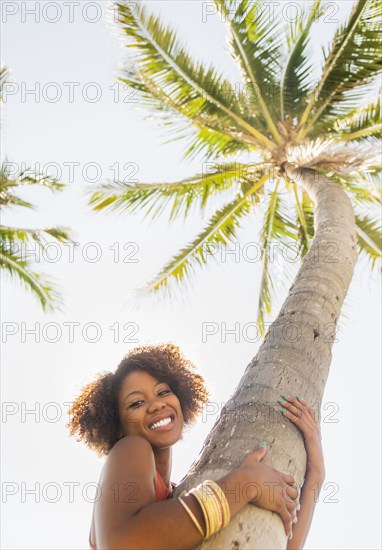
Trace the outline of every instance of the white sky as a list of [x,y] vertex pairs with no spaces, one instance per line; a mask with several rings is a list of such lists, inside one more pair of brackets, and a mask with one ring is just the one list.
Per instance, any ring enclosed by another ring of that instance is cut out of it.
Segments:
[[[3,277],[2,422],[2,547],[9,549],[86,549],[95,487],[103,461],[66,433],[67,406],[85,382],[102,370],[114,370],[123,355],[137,344],[175,341],[204,375],[217,410],[230,397],[258,346],[242,333],[237,342],[231,334],[224,343],[221,328],[223,322],[230,328],[255,321],[260,264],[246,261],[242,246],[257,240],[259,220],[247,220],[240,233],[239,261],[228,260],[197,272],[192,293],[187,300],[155,304],[140,309],[131,305],[131,290],[147,282],[178,249],[193,239],[208,218],[196,214],[187,221],[168,225],[164,218],[152,226],[137,216],[95,215],[87,205],[84,190],[95,173],[88,163],[97,163],[103,179],[113,179],[113,167],[118,163],[121,180],[131,173],[125,163],[136,163],[139,181],[172,181],[200,172],[203,159],[182,161],[185,141],[163,145],[169,136],[156,120],[143,120],[145,112],[131,103],[113,99],[113,86],[123,52],[115,32],[103,17],[97,22],[96,2],[73,2],[74,20],[70,23],[68,2],[2,2],[2,62],[11,69],[11,80],[18,84],[14,94],[7,99],[2,117],[3,159],[34,166],[37,161],[53,175],[57,166],[63,182],[69,182],[68,163],[77,163],[72,182],[64,192],[56,195],[36,188],[22,194],[39,206],[36,212],[15,208],[4,216],[3,223],[32,227],[58,225],[72,226],[79,246],[71,263],[68,248],[61,249],[61,258],[37,266],[56,279],[64,291],[65,311],[44,315],[36,301],[15,283]],[[357,267],[338,330],[338,343],[334,345],[332,366],[323,401],[322,424],[327,476],[306,547],[312,549],[380,549],[380,471],[380,285],[377,273],[373,275],[361,261]],[[237,74],[224,49],[225,28],[217,16],[208,16],[203,23],[203,3],[198,0],[177,2],[160,0],[151,6],[176,25],[194,55],[214,63],[232,79]],[[204,440],[217,417],[212,411],[174,448],[172,481],[179,482],[201,449]],[[344,17],[352,3],[343,1],[339,4],[331,2],[326,22],[315,27],[316,59],[322,45],[326,45],[337,25],[333,21]],[[58,83],[63,97],[55,103],[21,93],[37,84],[52,98],[55,89],[46,83]],[[136,263],[123,263],[125,243],[134,243]],[[202,323],[216,323],[219,332],[203,342]],[[99,102],[86,102],[81,92],[93,94],[95,82],[101,95]],[[78,82],[72,103],[68,98],[68,82]],[[93,263],[82,258],[94,255],[96,242],[102,258]],[[76,323],[74,342],[70,342],[68,323]],[[36,4],[40,19],[24,13]],[[288,280],[273,311],[277,310],[289,287]],[[115,246],[119,242],[121,260],[113,262]],[[108,2],[97,2],[104,15],[108,12]],[[36,327],[41,339],[25,332]],[[121,329],[117,342],[111,326]],[[96,326],[100,340],[91,344]],[[53,322],[61,335],[54,344],[55,332]],[[24,414],[34,408],[37,414]],[[134,329],[136,342],[130,341]]]

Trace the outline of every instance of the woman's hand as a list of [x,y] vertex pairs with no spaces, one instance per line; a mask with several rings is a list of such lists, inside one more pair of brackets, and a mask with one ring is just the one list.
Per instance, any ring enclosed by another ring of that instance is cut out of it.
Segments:
[[316,489],[317,483],[320,490],[324,480],[325,472],[323,452],[321,442],[321,434],[319,425],[314,409],[310,408],[304,399],[297,397],[295,398],[283,395],[279,401],[282,408],[283,415],[296,425],[303,435],[307,457],[307,464],[304,483],[302,489],[300,501],[301,503],[301,508],[298,513],[298,523],[294,526],[293,533],[293,540],[289,540],[287,546],[287,550],[300,550],[303,548],[308,535],[315,507],[317,494]]
[[293,478],[289,475],[281,472],[270,466],[260,462],[266,453],[266,449],[264,445],[254,451],[247,454],[238,468],[244,475],[247,481],[244,488],[248,503],[253,504],[267,510],[273,511],[279,514],[284,524],[285,533],[289,536],[292,532],[292,526],[296,521],[299,504],[299,489]]
[[294,398],[288,396],[282,395],[279,402],[282,407],[282,411],[283,415],[296,425],[302,433],[304,438],[305,447],[307,455],[307,462],[306,477],[315,478],[320,484],[324,481],[325,473],[324,459],[321,441],[321,433],[319,423],[316,417],[314,409],[310,408],[304,399],[299,397]]

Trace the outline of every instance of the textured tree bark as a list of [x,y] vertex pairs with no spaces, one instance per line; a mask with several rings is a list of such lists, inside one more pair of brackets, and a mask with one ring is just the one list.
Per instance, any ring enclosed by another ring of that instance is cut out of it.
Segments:
[[[310,404],[315,404],[319,412],[331,360],[331,350],[336,334],[337,320],[351,281],[357,257],[354,213],[350,200],[343,189],[323,176],[318,177],[312,170],[288,168],[288,176],[305,189],[315,204],[315,237],[277,317],[269,329],[257,354],[247,367],[233,395],[223,408],[219,417],[206,440],[199,456],[192,465],[189,472],[172,494],[175,499],[183,489],[189,489],[206,479],[218,479],[240,464],[246,453],[255,449],[261,439],[268,442],[268,453],[263,461],[289,474],[300,484],[305,473],[306,457],[302,438],[296,428],[281,415],[277,401],[281,393],[301,396]],[[203,544],[198,548],[265,550],[285,549],[287,541],[279,515],[248,505],[232,519],[229,526]],[[237,491],[246,490],[238,486]]]

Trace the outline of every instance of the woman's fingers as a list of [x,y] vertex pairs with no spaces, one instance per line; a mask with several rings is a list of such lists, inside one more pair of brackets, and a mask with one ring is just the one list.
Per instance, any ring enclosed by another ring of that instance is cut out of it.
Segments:
[[285,504],[287,508],[291,518],[292,523],[296,523],[298,518],[297,513],[297,508],[296,504],[292,505],[291,503],[286,502]]
[[286,406],[295,416],[302,417],[306,418],[308,420],[312,420],[315,424],[317,423],[316,416],[316,412],[314,408],[310,408],[304,399],[298,397],[294,398],[290,396],[285,396],[283,395],[279,402],[282,406]]
[[284,504],[280,509],[278,512],[283,522],[286,535],[289,536],[292,532],[294,517],[289,511],[286,505]]
[[284,502],[286,507],[288,511],[291,516],[293,524],[297,522],[297,513],[299,505],[300,494],[300,490],[299,486],[295,483],[293,485],[285,483],[283,488],[283,492]]
[[296,399],[292,397],[286,396],[282,396],[282,398],[278,400],[282,407],[287,407],[289,411],[293,413],[294,415],[298,417],[302,417],[307,412],[305,407]]
[[293,477],[287,474],[281,474],[284,481],[283,492],[283,503],[280,510],[278,512],[284,524],[285,532],[287,536],[292,536],[292,527],[297,521],[297,513],[300,506],[299,499],[300,501],[300,487],[295,481]]
[[297,488],[286,485],[284,491],[285,504],[288,510],[292,517],[292,522],[295,523],[297,522],[297,514],[300,503],[299,504],[300,492]]
[[305,424],[303,416],[300,411],[294,407],[289,403],[285,402],[280,404],[282,405],[281,411],[284,416],[285,416],[302,429],[304,422]]
[[300,492],[299,487],[297,486],[285,485],[285,492],[287,496],[287,500],[288,498],[291,502],[295,503],[299,500]]
[[313,408],[311,408],[303,398],[299,397],[298,399],[299,401],[306,409],[315,423],[318,423],[318,419],[316,414],[316,410]]
[[282,399],[279,399],[279,402],[282,407],[282,411],[285,416],[294,423],[304,432],[309,429],[312,430],[317,429],[317,425],[315,421],[314,416],[309,408],[303,403],[296,399],[292,397],[286,396],[282,396]]
[[296,483],[293,477],[288,474],[284,473],[282,473],[283,480],[288,484],[294,486],[296,485]]

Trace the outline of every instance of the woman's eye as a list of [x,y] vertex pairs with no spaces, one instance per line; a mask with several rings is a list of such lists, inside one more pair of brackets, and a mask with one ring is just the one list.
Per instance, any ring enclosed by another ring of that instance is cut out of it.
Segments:
[[[143,404],[143,401],[141,400],[136,402],[135,402],[130,405],[129,408],[135,408],[139,407],[142,402]],[[158,395],[160,395],[170,393],[171,393],[171,390],[163,390],[158,393]]]

